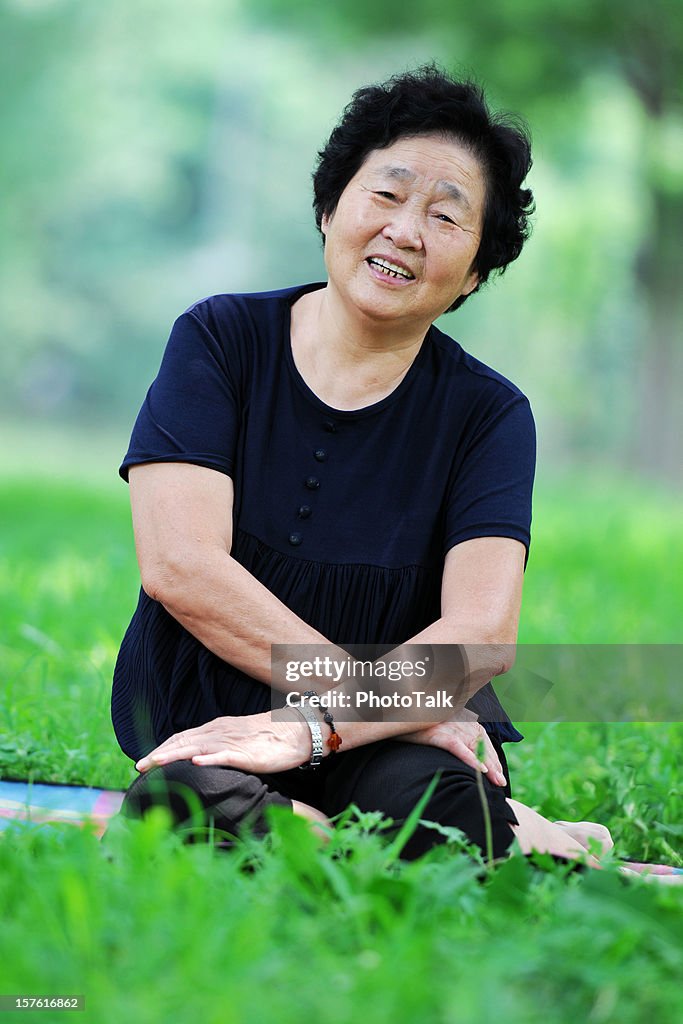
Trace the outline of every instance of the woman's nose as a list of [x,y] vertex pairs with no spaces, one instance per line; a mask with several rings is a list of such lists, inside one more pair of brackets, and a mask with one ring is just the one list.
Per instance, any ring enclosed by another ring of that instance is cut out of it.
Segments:
[[420,219],[416,213],[406,207],[398,207],[392,211],[392,214],[382,231],[383,236],[391,241],[399,248],[408,248],[418,250],[422,248],[422,237]]

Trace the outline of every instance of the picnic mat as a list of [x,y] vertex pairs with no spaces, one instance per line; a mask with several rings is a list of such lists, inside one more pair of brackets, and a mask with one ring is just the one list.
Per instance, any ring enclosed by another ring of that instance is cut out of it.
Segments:
[[[0,780],[0,831],[5,830],[13,819],[40,825],[47,822],[64,822],[81,825],[87,820],[94,822],[96,834],[100,837],[104,832],[108,822],[119,810],[125,795],[123,791],[108,790],[70,785]],[[630,869],[639,873],[658,874],[682,874],[683,870],[662,864],[626,862]]]
[[109,819],[117,813],[123,801],[124,792],[79,786],[17,781],[0,781],[0,831],[5,830],[13,819],[38,824],[49,822],[64,822],[82,825],[87,819],[94,823],[97,836],[104,834]]

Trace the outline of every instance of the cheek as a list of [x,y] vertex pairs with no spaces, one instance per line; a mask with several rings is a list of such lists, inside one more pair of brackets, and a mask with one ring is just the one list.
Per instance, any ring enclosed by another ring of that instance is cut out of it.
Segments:
[[461,280],[468,279],[474,273],[474,269],[473,265],[477,255],[478,247],[474,245],[468,244],[459,247],[452,253],[450,259],[444,262],[443,267],[444,273],[449,274],[452,280],[455,276]]
[[335,226],[338,234],[345,239],[347,244],[352,243],[358,244],[376,229],[377,213],[365,203],[351,200],[345,202],[341,199],[335,219]]
[[349,248],[356,247],[363,242],[367,233],[367,226],[365,220],[357,211],[352,211],[345,219],[340,234],[344,246]]

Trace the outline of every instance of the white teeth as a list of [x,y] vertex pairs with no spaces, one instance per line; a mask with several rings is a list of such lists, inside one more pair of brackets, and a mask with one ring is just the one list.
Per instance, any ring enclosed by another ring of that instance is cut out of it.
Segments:
[[410,272],[384,259],[374,257],[369,259],[370,263],[389,276],[396,277],[401,277],[410,280],[414,277]]

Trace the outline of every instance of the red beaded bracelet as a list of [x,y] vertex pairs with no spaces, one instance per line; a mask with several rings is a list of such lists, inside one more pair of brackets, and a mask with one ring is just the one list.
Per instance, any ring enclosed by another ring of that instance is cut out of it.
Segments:
[[332,713],[328,710],[324,710],[323,721],[330,726],[331,734],[325,744],[330,748],[331,754],[336,753],[343,742],[341,737],[335,728]]

